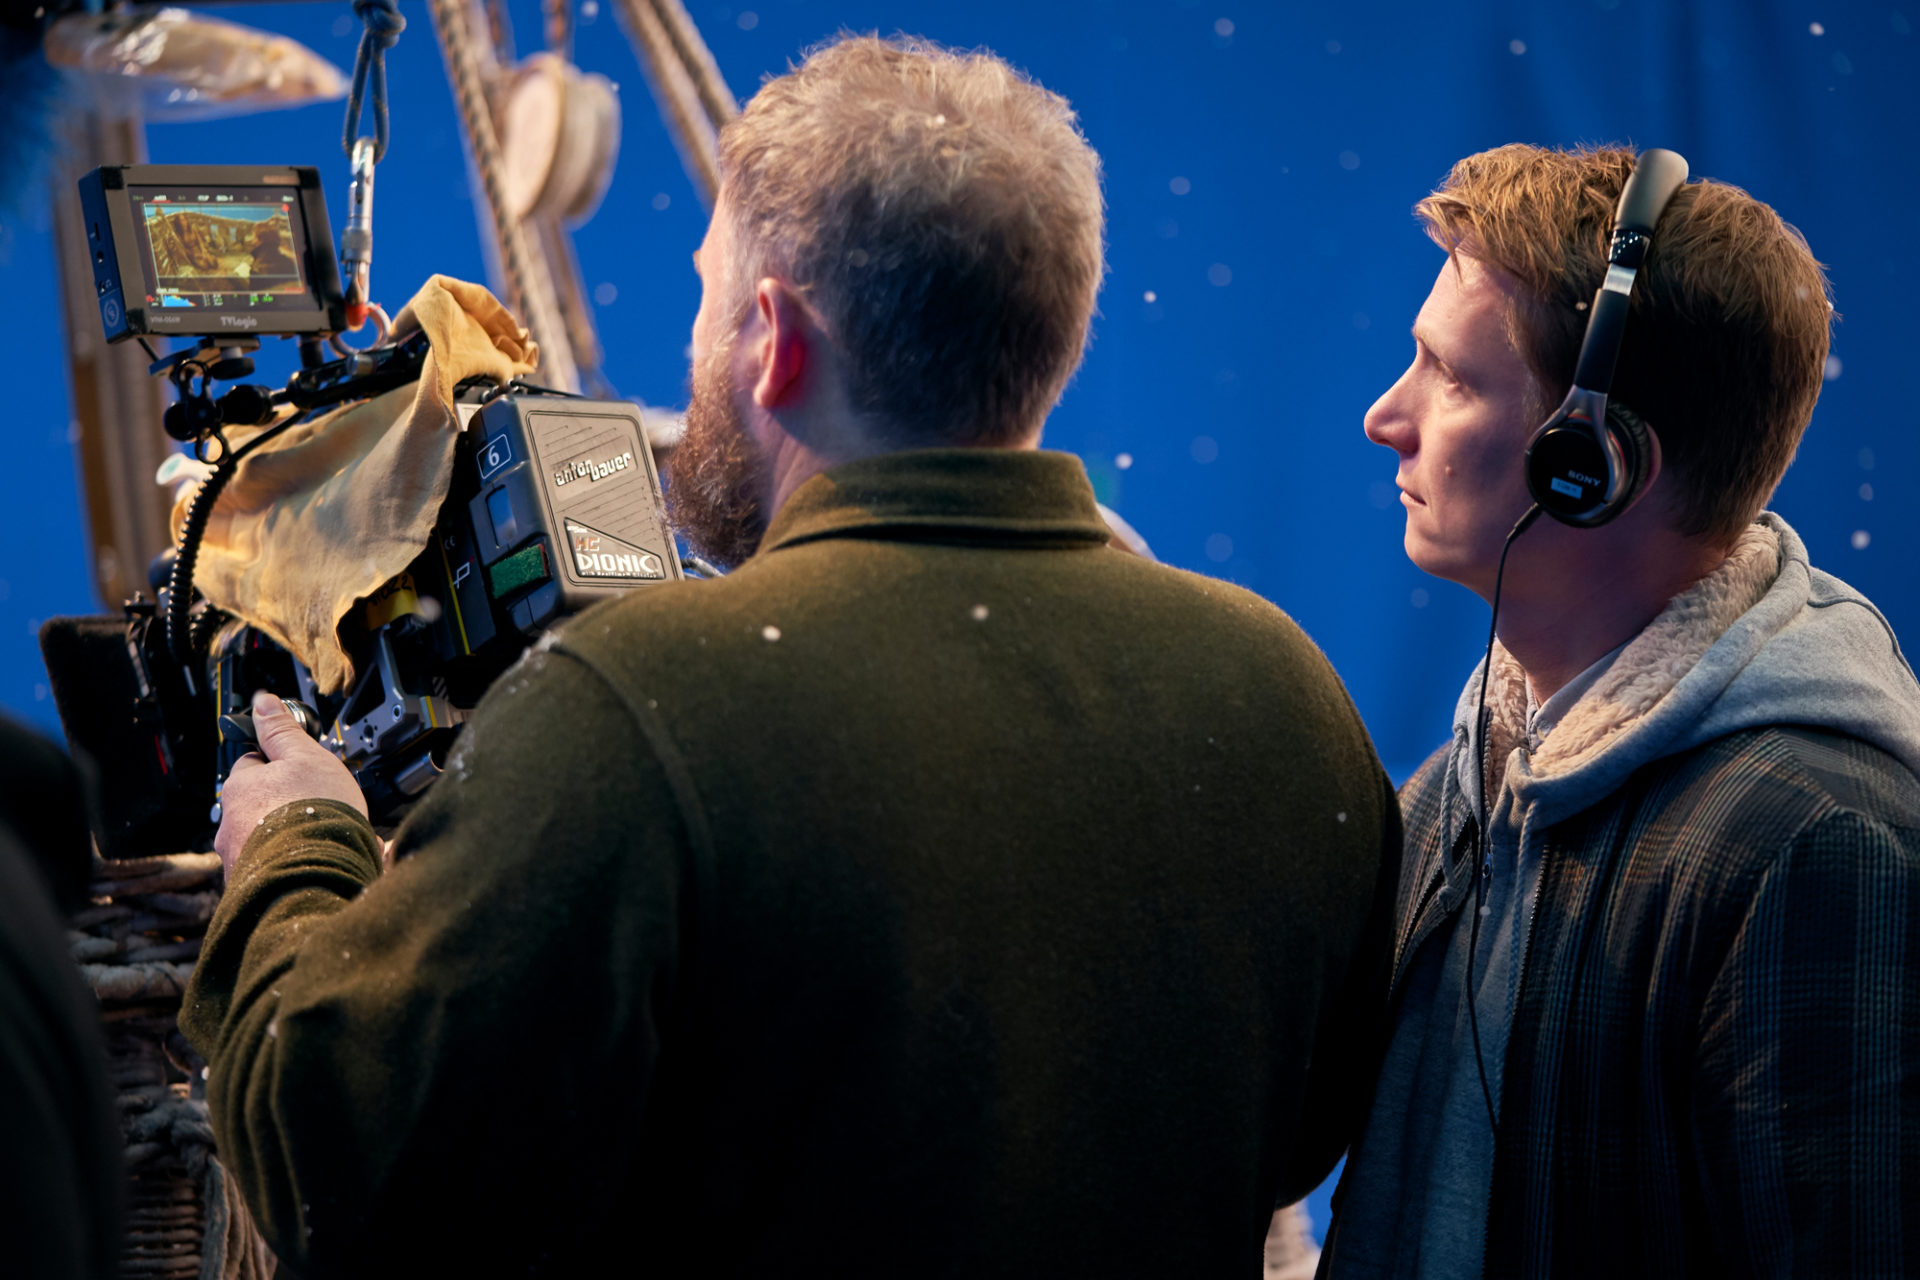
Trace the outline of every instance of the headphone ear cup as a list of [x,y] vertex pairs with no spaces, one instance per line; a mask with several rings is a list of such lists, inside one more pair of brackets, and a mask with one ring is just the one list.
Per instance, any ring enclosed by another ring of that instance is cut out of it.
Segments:
[[1590,527],[1605,522],[1614,508],[1604,498],[1618,476],[1609,455],[1618,451],[1611,432],[1594,423],[1596,406],[1577,404],[1571,396],[1530,438],[1524,458],[1524,473],[1531,498],[1547,515],[1576,527]]
[[1603,412],[1596,396],[1576,387],[1558,410],[1532,435],[1523,461],[1529,494],[1545,513],[1566,524],[1586,529],[1613,521],[1633,501],[1647,480],[1652,453],[1650,428],[1628,408],[1608,404]]
[[1636,498],[1648,481],[1652,456],[1651,430],[1640,416],[1624,404],[1609,401],[1606,412],[1607,426],[1615,437],[1619,447],[1624,473],[1622,491],[1617,504],[1623,508]]

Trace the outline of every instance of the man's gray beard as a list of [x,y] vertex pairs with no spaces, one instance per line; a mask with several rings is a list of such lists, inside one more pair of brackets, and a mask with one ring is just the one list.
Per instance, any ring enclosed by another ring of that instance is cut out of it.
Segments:
[[685,434],[667,460],[669,514],[675,526],[696,553],[724,567],[735,567],[757,551],[768,521],[762,506],[766,468],[755,450],[731,396],[726,372],[728,344],[722,344],[693,375]]

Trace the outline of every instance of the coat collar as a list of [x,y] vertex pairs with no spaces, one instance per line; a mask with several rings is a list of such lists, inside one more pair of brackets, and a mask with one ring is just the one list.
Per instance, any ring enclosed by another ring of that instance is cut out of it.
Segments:
[[810,478],[793,493],[772,520],[762,543],[762,553],[821,538],[841,536],[890,537],[924,541],[1007,542],[1029,545],[1098,545],[1109,539],[1082,463],[1073,455],[1058,452],[977,448],[907,450],[853,461]]

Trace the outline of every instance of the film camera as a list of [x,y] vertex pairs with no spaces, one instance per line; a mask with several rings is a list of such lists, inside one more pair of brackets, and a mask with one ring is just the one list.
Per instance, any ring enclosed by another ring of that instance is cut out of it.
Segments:
[[[418,379],[428,348],[424,334],[327,359],[321,340],[344,329],[345,304],[317,172],[309,167],[115,166],[91,171],[80,184],[103,327],[110,342],[163,333],[190,341],[152,366],[181,392],[165,426],[214,466],[192,497],[178,542],[149,572],[155,597],[130,599],[121,617],[53,619],[41,639],[66,735],[103,773],[102,851],[112,857],[207,846],[218,819],[217,784],[250,743],[249,704],[262,688],[302,706],[301,719],[356,774],[377,826],[391,826],[432,782],[468,713],[495,678],[556,621],[604,598],[682,576],[651,451],[635,404],[584,399],[522,384],[469,381],[455,390],[462,422],[451,484],[428,547],[343,622],[358,676],[342,694],[323,695],[301,661],[252,625],[215,608],[194,589],[193,567],[210,512],[241,459],[295,422]],[[245,384],[260,335],[299,338],[303,365],[281,389]],[[227,427],[263,427],[237,448],[226,445]],[[216,399],[215,383],[236,383]]]

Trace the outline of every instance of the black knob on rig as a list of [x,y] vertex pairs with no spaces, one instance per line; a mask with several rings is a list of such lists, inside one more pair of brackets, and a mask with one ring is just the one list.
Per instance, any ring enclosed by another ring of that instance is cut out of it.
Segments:
[[246,353],[258,347],[257,341],[252,341],[244,345],[229,345],[220,347],[218,358],[205,365],[207,376],[219,381],[232,381],[255,373],[255,361]]
[[163,426],[168,435],[174,439],[188,443],[206,438],[222,423],[221,408],[210,396],[202,395],[187,395],[167,408],[163,415]]
[[270,421],[275,411],[271,389],[257,384],[240,384],[231,388],[221,396],[218,402],[220,418],[224,424],[239,426],[261,426]]
[[[251,712],[246,709],[220,715],[219,724],[222,741],[231,743],[240,742],[251,748],[258,748],[258,737]],[[318,711],[303,702],[282,697],[281,702],[307,735],[318,742],[324,731]]]

